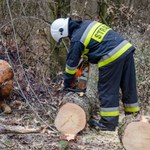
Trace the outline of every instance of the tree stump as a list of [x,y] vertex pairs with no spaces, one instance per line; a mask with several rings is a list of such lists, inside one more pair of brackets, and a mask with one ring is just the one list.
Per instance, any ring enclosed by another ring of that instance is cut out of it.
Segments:
[[3,112],[8,113],[12,112],[11,111],[11,109],[4,101],[4,99],[9,96],[13,89],[13,77],[14,75],[11,67],[6,61],[2,60],[0,60],[0,108]]
[[126,116],[122,121],[118,129],[118,133],[120,140],[122,144],[125,149],[126,150],[150,150],[150,123],[148,119],[143,116],[138,115],[140,116],[128,115],[130,116]]

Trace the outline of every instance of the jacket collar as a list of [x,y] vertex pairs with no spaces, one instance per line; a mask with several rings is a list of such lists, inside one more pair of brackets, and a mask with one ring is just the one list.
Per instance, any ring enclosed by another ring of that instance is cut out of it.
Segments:
[[77,29],[79,28],[81,23],[83,22],[78,20],[72,20],[70,17],[69,22],[69,27],[68,25],[69,31],[69,36],[68,34],[69,39],[71,39],[73,34],[76,30]]

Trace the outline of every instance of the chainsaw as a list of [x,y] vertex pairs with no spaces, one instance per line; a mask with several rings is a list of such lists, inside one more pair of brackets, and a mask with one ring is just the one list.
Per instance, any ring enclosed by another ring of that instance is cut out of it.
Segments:
[[71,85],[72,88],[70,88],[67,90],[74,92],[85,92],[86,90],[88,78],[89,70],[89,62],[83,58],[82,57],[78,65],[77,70],[75,74],[75,79],[73,83]]

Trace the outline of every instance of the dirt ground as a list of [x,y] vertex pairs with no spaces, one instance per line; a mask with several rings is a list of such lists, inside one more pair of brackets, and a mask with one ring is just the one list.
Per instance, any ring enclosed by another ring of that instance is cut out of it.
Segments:
[[[45,114],[36,107],[39,113],[39,116],[44,120],[41,120],[37,117],[36,116],[32,109],[24,102],[17,100],[19,101],[14,101],[10,104],[13,110],[14,111],[10,114],[6,114],[2,113],[0,115],[0,126],[1,124],[0,131],[1,131],[0,138],[0,150],[123,150],[123,149],[118,138],[117,131],[117,130],[114,132],[98,131],[87,128],[83,131],[77,135],[76,139],[74,141],[70,141],[68,142],[61,139],[61,134],[56,131],[52,131],[51,129],[55,129],[55,128],[51,122],[50,115],[46,114]],[[18,134],[14,132],[15,128],[17,130],[29,128],[32,129],[37,129],[41,128],[42,127],[44,128],[37,133],[22,134]],[[12,131],[7,131],[6,129],[10,129],[10,127]],[[3,129],[3,126],[7,128]],[[49,126],[46,125],[49,124]]]

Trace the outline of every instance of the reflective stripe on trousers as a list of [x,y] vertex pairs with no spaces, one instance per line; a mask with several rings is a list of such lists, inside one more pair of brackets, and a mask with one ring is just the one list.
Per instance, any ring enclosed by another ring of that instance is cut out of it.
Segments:
[[[114,107],[112,108],[101,108],[100,115],[101,116],[105,116],[103,117],[108,116],[119,116],[119,107]],[[134,112],[138,112],[140,110],[139,105],[139,103],[134,103],[130,104],[124,104],[124,108],[125,112],[134,113]]]
[[134,113],[134,112],[138,112],[140,110],[138,101],[137,103],[128,104],[124,104],[124,108],[125,112]]
[[119,107],[114,107],[110,108],[101,108],[100,115],[101,116],[119,116]]

